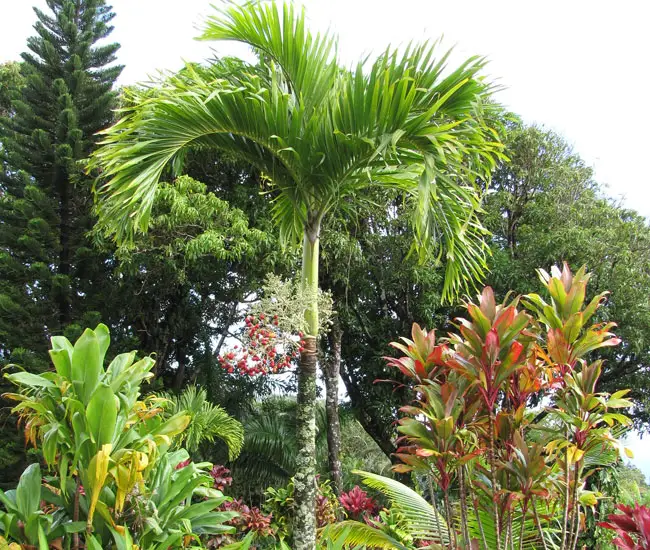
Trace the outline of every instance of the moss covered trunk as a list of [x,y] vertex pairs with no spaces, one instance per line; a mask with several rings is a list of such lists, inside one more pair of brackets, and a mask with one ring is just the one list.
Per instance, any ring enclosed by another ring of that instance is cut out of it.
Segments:
[[309,223],[305,230],[303,245],[302,283],[310,298],[310,305],[305,312],[305,318],[309,329],[304,338],[305,344],[301,354],[298,375],[297,418],[297,445],[296,472],[294,480],[295,492],[294,550],[314,550],[316,546],[316,526],[315,507],[316,499],[315,458],[316,452],[315,446],[316,424],[315,419],[317,372],[318,299],[319,232],[320,223]]

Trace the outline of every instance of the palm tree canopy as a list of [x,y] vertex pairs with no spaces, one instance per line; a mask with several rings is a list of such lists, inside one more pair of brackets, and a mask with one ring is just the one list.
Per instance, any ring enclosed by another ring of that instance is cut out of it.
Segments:
[[354,208],[362,199],[362,191],[370,186],[387,186],[399,189],[414,202],[415,241],[423,251],[432,243],[446,252],[447,275],[446,296],[456,294],[470,280],[480,279],[485,269],[484,231],[476,216],[480,206],[480,193],[473,183],[487,178],[502,152],[497,133],[488,122],[496,106],[488,100],[493,89],[480,75],[485,60],[473,57],[451,72],[445,68],[449,52],[436,59],[437,41],[408,46],[402,51],[389,48],[373,61],[366,59],[351,69],[342,68],[337,56],[336,39],[332,34],[312,34],[305,26],[305,14],[289,4],[255,2],[228,6],[207,19],[201,40],[233,40],[249,45],[258,56],[256,65],[227,59],[208,67],[190,66],[151,89],[135,90],[119,121],[104,133],[103,146],[94,154],[89,167],[100,169],[103,182],[98,186],[100,225],[119,240],[129,240],[135,231],[146,229],[156,189],[164,169],[169,166],[179,173],[186,148],[207,146],[230,152],[250,162],[274,185],[274,214],[285,242],[294,239],[310,228],[318,228],[324,215],[335,208]]

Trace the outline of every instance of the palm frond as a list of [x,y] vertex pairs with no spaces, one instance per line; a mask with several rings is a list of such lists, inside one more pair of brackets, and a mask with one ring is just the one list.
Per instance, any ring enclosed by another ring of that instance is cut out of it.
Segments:
[[363,548],[383,549],[392,550],[408,550],[410,549],[392,537],[379,529],[358,521],[345,521],[333,524],[324,529],[322,537],[326,539],[343,539],[341,543],[341,548],[345,547],[356,546]]
[[200,40],[232,40],[247,44],[262,54],[260,57],[268,56],[282,71],[290,92],[301,102],[307,111],[311,111],[331,92],[330,87],[338,68],[336,56],[336,38],[329,33],[313,35],[305,25],[305,12],[303,7],[298,11],[291,2],[280,5],[274,2],[256,3],[250,2],[242,5],[230,5],[216,15],[209,16],[205,25]]
[[244,432],[242,424],[231,416],[222,408],[207,401],[206,391],[195,386],[188,386],[179,396],[171,395],[166,396],[170,403],[169,411],[172,415],[177,413],[184,412],[190,416],[191,420],[186,431],[181,436],[180,443],[184,445],[189,452],[195,452],[203,441],[214,442],[216,438],[222,440],[227,446],[230,460],[234,460],[240,454],[244,441]]
[[362,479],[364,484],[384,494],[391,504],[401,512],[405,518],[409,534],[420,540],[442,544],[447,544],[450,536],[449,529],[445,520],[432,505],[412,489],[393,479],[367,472],[355,471]]
[[231,5],[207,19],[202,39],[236,40],[252,46],[258,57],[258,64],[219,62],[209,69],[191,65],[153,89],[135,92],[118,123],[104,132],[102,145],[94,154],[88,167],[100,169],[103,182],[98,185],[100,225],[120,240],[129,239],[136,230],[146,230],[158,181],[167,166],[179,172],[186,148],[204,145],[234,154],[257,168],[272,183],[274,194],[274,216],[284,241],[299,238],[308,221],[318,220],[344,203],[355,204],[369,187],[379,185],[400,189],[415,202],[414,226],[416,247],[424,251],[435,245],[439,256],[444,249],[447,268],[446,299],[471,289],[471,282],[482,278],[486,270],[487,247],[482,243],[485,232],[478,219],[481,191],[474,182],[487,180],[502,152],[491,118],[497,107],[488,100],[493,89],[480,75],[486,61],[472,57],[451,72],[446,67],[448,52],[437,58],[438,42],[409,46],[402,52],[391,47],[372,62],[366,59],[350,70],[338,67],[333,35],[312,35],[306,27],[304,11],[277,2],[250,2],[243,5]]

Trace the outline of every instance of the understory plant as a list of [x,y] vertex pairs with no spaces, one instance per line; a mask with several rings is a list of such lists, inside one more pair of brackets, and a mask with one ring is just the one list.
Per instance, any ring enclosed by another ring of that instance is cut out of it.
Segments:
[[[53,336],[50,354],[55,369],[38,375],[22,371],[4,375],[18,390],[4,396],[16,402],[13,410],[24,427],[26,440],[42,451],[45,467],[43,480],[39,464],[34,464],[25,471],[16,490],[0,494],[4,511],[0,512],[0,527],[6,540],[21,544],[23,548],[63,548],[99,550],[116,546],[120,549],[163,550],[170,548],[203,548],[202,538],[235,530],[226,524],[238,514],[220,509],[227,499],[214,485],[210,463],[192,463],[186,450],[177,447],[192,420],[185,410],[170,411],[167,400],[153,395],[141,396],[141,385],[152,377],[153,358],[147,357],[138,360],[135,352],[118,355],[105,368],[104,359],[111,341],[107,327],[101,324],[94,330],[87,329],[73,346],[65,337]],[[231,439],[238,450],[237,434],[230,433]]]
[[[438,341],[435,333],[413,325],[412,337],[392,345],[405,355],[387,360],[412,383],[414,401],[403,407],[398,429],[402,437],[398,455],[402,462],[395,470],[422,474],[431,481],[432,506],[442,509],[450,527],[448,549],[475,546],[488,550],[510,550],[528,548],[575,550],[586,510],[598,502],[599,494],[585,489],[585,482],[598,468],[616,461],[621,446],[615,434],[631,423],[619,410],[632,407],[623,390],[611,395],[597,391],[603,363],[592,356],[601,347],[618,345],[619,341],[611,332],[614,323],[592,323],[606,295],[601,294],[586,302],[587,275],[584,268],[573,275],[566,264],[562,271],[554,267],[550,275],[540,269],[540,278],[547,292],[545,297],[534,294],[497,303],[490,287],[484,289],[477,303],[465,303],[466,316],[455,320],[458,331]],[[443,503],[435,502],[436,487],[443,495]]]
[[617,507],[618,513],[608,515],[607,522],[599,522],[599,526],[616,531],[617,536],[613,541],[617,548],[624,550],[650,550],[650,509],[646,506],[637,504],[630,506],[619,504]]

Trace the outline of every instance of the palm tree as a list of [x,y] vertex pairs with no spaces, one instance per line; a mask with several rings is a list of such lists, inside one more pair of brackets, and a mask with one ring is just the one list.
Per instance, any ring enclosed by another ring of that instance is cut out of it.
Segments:
[[414,239],[422,257],[445,250],[446,270],[445,297],[453,296],[484,274],[486,249],[482,227],[475,217],[481,197],[472,184],[479,179],[486,180],[501,152],[497,134],[486,121],[495,107],[488,99],[493,88],[479,76],[485,60],[473,57],[452,71],[446,71],[447,54],[436,60],[436,42],[407,46],[402,53],[389,48],[373,61],[367,59],[350,69],[341,68],[333,34],[313,34],[305,27],[305,14],[290,4],[250,2],[239,6],[230,4],[207,20],[202,40],[233,40],[249,45],[257,56],[255,65],[236,60],[218,62],[207,68],[191,66],[154,89],[132,91],[120,121],[105,132],[103,143],[88,166],[102,171],[103,182],[98,186],[100,225],[119,240],[130,239],[136,230],[146,230],[158,181],[166,167],[179,174],[188,147],[213,147],[248,161],[267,177],[274,190],[274,215],[284,243],[303,239],[302,283],[313,301],[304,313],[309,329],[299,366],[296,501],[301,522],[296,527],[295,549],[313,549],[315,544],[314,423],[317,363],[319,237],[324,216],[335,212],[352,215],[364,199],[364,190],[373,185],[399,189],[413,204]]

